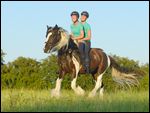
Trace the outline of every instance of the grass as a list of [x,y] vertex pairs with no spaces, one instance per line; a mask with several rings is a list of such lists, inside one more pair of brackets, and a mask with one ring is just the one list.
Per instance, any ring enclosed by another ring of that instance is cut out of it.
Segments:
[[120,111],[133,112],[137,111],[140,112],[148,112],[149,110],[149,92],[147,91],[124,91],[113,93],[105,93],[103,98],[101,98],[97,95],[93,98],[89,98],[87,97],[88,93],[86,93],[86,95],[82,97],[78,96],[76,96],[72,90],[64,90],[62,91],[62,95],[59,99],[53,98],[50,97],[50,91],[48,90],[28,90],[24,89],[20,90],[14,89],[9,89],[5,90],[1,90],[1,111],[18,111],[37,112],[35,111],[46,112],[61,112],[68,111],[66,112],[72,111],[83,112],[81,111],[90,112],[94,111],[107,112],[111,111],[114,112],[122,112]]

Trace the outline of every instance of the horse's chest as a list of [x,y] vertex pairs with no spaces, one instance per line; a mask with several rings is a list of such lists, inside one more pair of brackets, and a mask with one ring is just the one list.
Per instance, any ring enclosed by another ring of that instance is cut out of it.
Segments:
[[70,55],[64,55],[60,57],[59,56],[59,60],[58,63],[61,68],[66,70],[70,70],[73,64],[73,63],[72,59]]

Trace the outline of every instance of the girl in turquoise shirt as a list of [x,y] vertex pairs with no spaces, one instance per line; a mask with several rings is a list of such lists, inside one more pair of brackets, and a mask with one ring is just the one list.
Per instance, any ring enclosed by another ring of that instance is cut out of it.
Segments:
[[72,23],[70,27],[71,27],[71,37],[72,39],[77,41],[78,43],[78,40],[82,39],[84,35],[83,29],[83,25],[78,21],[79,15],[80,14],[76,11],[73,11],[71,14],[71,18],[73,23]]
[[81,62],[85,71],[86,68],[85,65],[85,56],[84,58],[85,55],[83,51],[84,51],[84,44],[82,40],[84,37],[84,32],[82,23],[78,21],[79,17],[79,13],[77,11],[73,11],[71,14],[71,18],[73,23],[72,23],[70,27],[71,29],[71,37],[72,39],[77,41],[80,53]]
[[89,16],[88,12],[87,11],[83,11],[81,14],[81,22],[83,26],[84,34],[84,38],[83,38],[80,40],[85,42],[84,45],[83,49],[83,53],[85,56],[85,62],[86,72],[89,73],[90,73],[89,70],[90,72],[89,68],[90,70],[90,62],[89,53],[91,46],[91,27],[90,26],[86,21]]

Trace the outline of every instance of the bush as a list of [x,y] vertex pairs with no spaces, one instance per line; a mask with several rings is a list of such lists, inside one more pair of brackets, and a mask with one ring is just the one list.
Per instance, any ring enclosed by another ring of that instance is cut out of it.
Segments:
[[[18,88],[37,89],[45,89],[54,88],[55,86],[56,80],[58,76],[56,73],[58,69],[57,58],[55,55],[52,55],[44,59],[39,62],[34,59],[31,58],[19,57],[15,60],[13,62],[9,62],[8,64],[1,65],[1,86],[3,89],[10,88]],[[121,66],[126,68],[129,69],[135,69],[139,71],[144,71],[146,76],[142,79],[140,81],[141,85],[137,88],[137,87],[132,88],[138,90],[148,90],[149,88],[149,65],[148,63],[141,66],[140,66],[138,61],[130,60],[128,58],[120,57],[115,55],[113,56],[112,56]],[[103,79],[104,87],[108,92],[110,91],[114,91],[122,89],[119,85],[112,80],[111,73],[111,69],[108,69],[106,73],[103,75]],[[86,75],[82,74],[84,75],[79,75],[77,80],[77,84],[79,84],[82,88],[86,90],[90,90],[94,88],[95,83],[92,77],[93,76]],[[63,81],[62,84],[62,88],[65,89],[71,89],[71,78],[69,74],[65,76]]]

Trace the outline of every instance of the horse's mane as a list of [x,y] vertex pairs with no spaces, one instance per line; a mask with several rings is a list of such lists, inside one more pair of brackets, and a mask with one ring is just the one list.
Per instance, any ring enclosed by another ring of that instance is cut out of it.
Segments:
[[73,40],[71,38],[67,30],[66,30],[61,27],[60,26],[59,31],[66,34],[66,38],[68,39],[68,46],[72,48],[75,47],[76,49],[77,46]]
[[66,38],[68,38],[68,44],[63,47],[62,46],[61,52],[70,52],[73,53],[71,52],[76,51],[76,53],[79,53],[79,51],[78,47],[74,41],[72,39],[69,34],[67,30],[66,30],[61,27],[60,26],[59,31],[66,34]]
[[69,35],[68,31],[64,29],[61,27],[59,27],[59,31],[62,32],[66,33],[67,36],[69,36]]

